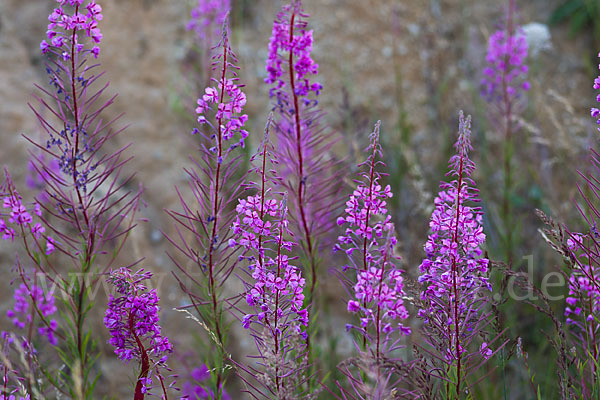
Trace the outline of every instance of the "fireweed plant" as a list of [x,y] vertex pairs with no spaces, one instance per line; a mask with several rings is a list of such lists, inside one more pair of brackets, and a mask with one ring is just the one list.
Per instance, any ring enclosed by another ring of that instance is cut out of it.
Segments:
[[357,186],[347,201],[344,216],[338,218],[337,224],[345,227],[344,235],[340,236],[333,250],[345,252],[350,262],[342,267],[342,281],[350,293],[352,298],[347,302],[347,311],[359,317],[359,325],[348,324],[347,329],[357,332],[359,338],[356,349],[360,356],[344,361],[339,368],[347,377],[347,387],[337,382],[338,389],[351,398],[385,399],[390,397],[392,392],[400,394],[401,390],[397,388],[401,376],[397,367],[400,362],[396,359],[401,337],[409,335],[412,330],[403,324],[409,316],[404,304],[405,297],[402,272],[394,263],[399,257],[394,254],[394,248],[397,243],[392,222],[386,206],[392,195],[390,185],[383,187],[380,182],[381,176],[378,168],[383,166],[379,133],[380,123],[378,122],[370,136],[370,144],[366,151],[369,155],[366,161],[358,166],[366,169],[356,181]]
[[[197,99],[197,119],[200,127],[192,132],[202,137],[198,158],[192,158],[193,168],[186,169],[193,199],[188,201],[178,189],[182,211],[167,211],[176,224],[177,235],[168,239],[187,261],[182,263],[174,254],[168,254],[179,270],[177,278],[185,292],[215,347],[206,353],[210,359],[205,361],[211,372],[211,386],[209,390],[215,394],[215,398],[220,399],[224,397],[224,387],[231,364],[227,364],[229,357],[226,347],[228,325],[224,319],[224,312],[230,309],[237,296],[227,297],[223,291],[223,286],[235,269],[237,261],[235,250],[228,245],[234,216],[233,210],[242,190],[243,177],[236,183],[234,176],[241,161],[241,155],[230,154],[243,146],[248,133],[243,127],[248,118],[246,114],[241,114],[247,99],[237,77],[236,57],[230,46],[226,20],[219,44],[214,47],[213,65],[219,76],[213,79],[215,86],[207,87],[203,96]],[[187,266],[189,261],[195,266],[192,272]]]
[[241,318],[242,326],[249,331],[255,342],[259,354],[250,357],[257,360],[257,365],[239,366],[246,374],[240,376],[252,388],[251,395],[255,398],[275,399],[302,398],[313,393],[307,391],[306,384],[309,364],[307,351],[308,339],[306,328],[308,324],[308,313],[304,303],[305,280],[300,269],[292,264],[298,259],[289,255],[295,243],[288,230],[287,209],[287,194],[273,192],[281,184],[273,167],[277,163],[268,133],[271,122],[270,117],[259,150],[252,160],[257,166],[251,170],[260,179],[250,186],[256,193],[240,200],[236,208],[237,215],[232,227],[235,236],[230,241],[230,246],[239,248],[244,260],[248,262],[248,272],[242,276],[246,287],[246,303],[252,310]]
[[222,27],[227,15],[231,8],[230,0],[197,0],[190,12],[190,17],[185,29],[194,33],[194,51],[199,60],[195,67],[205,68],[202,70],[198,70],[199,79],[205,87],[211,83],[209,79],[211,72],[210,63],[211,51],[214,43],[218,41],[222,31]]
[[[319,250],[327,248],[335,238],[331,233],[335,228],[335,210],[342,201],[338,197],[340,180],[335,171],[337,162],[329,157],[331,147],[337,140],[333,133],[326,131],[318,124],[323,114],[318,108],[317,97],[322,89],[322,84],[312,81],[318,73],[318,64],[312,59],[313,31],[308,29],[306,19],[310,16],[302,10],[300,1],[295,1],[290,5],[284,6],[274,22],[268,49],[266,68],[268,76],[264,81],[271,85],[270,95],[273,100],[276,154],[281,166],[279,170],[283,185],[289,196],[289,217],[291,230],[299,244],[306,261],[302,262],[306,271],[308,295],[306,300],[310,317],[312,308],[315,304],[315,293],[318,283]],[[309,320],[309,353],[312,357],[310,338],[315,333]]]
[[[35,301],[41,296],[49,303],[52,292],[60,292],[64,300],[61,309],[61,317],[58,321],[51,319],[40,302],[34,308],[50,341],[57,341],[55,348],[63,365],[44,367],[44,375],[57,393],[73,398],[92,398],[98,375],[94,364],[98,355],[95,340],[86,320],[93,306],[89,291],[112,266],[133,227],[140,192],[132,194],[128,188],[132,176],[122,176],[126,160],[123,156],[126,147],[108,150],[103,146],[123,130],[111,128],[116,120],[105,121],[99,116],[114,100],[101,101],[109,84],[97,86],[102,74],[95,72],[100,65],[92,63],[99,53],[102,36],[97,23],[102,20],[102,9],[95,1],[61,0],[48,18],[47,39],[41,42],[40,49],[45,56],[49,83],[48,88],[36,86],[43,95],[35,97],[39,106],[31,106],[40,123],[46,139],[26,138],[34,148],[31,152],[32,169],[43,180],[44,192],[32,206],[32,212],[23,203],[13,184],[8,184],[8,196],[4,200],[4,208],[11,210],[8,222],[2,221],[3,235],[6,239],[19,238],[29,261],[36,268],[35,281],[24,291]],[[38,296],[37,280],[52,284],[53,289]]]
[[[230,47],[226,11],[230,2],[198,1],[189,28],[208,41],[220,39],[212,57],[214,78],[196,102],[200,150],[187,171],[190,191],[178,190],[181,211],[168,210],[177,231],[168,238],[176,250],[169,254],[177,266],[176,278],[192,304],[184,309],[195,316],[206,333],[205,352],[195,360],[182,387],[181,398],[229,399],[229,370],[236,370],[246,393],[255,398],[316,398],[327,392],[345,399],[433,398],[471,398],[490,361],[507,343],[491,311],[489,269],[477,192],[471,176],[476,165],[470,160],[470,119],[461,115],[455,156],[450,159],[450,182],[440,185],[418,281],[406,286],[395,250],[398,241],[388,211],[392,188],[383,185],[379,123],[373,131],[359,178],[335,225],[340,177],[330,151],[336,138],[319,126],[322,115],[316,99],[323,86],[314,81],[319,68],[312,58],[313,37],[299,0],[283,8],[274,23],[268,51],[267,78],[274,107],[251,169],[253,183],[239,167],[246,138],[246,96],[237,77],[237,60]],[[31,106],[42,127],[42,138],[25,137],[31,145],[27,186],[38,193],[34,200],[25,200],[8,174],[0,187],[0,237],[5,245],[19,245],[12,303],[5,308],[11,332],[2,332],[0,354],[0,399],[59,398],[93,399],[99,374],[98,352],[92,325],[94,287],[105,278],[115,289],[102,315],[114,354],[134,371],[132,398],[140,400],[152,394],[168,398],[172,344],[160,328],[158,292],[147,284],[153,274],[131,265],[115,265],[135,222],[141,193],[132,188],[133,177],[125,173],[126,148],[111,143],[123,130],[114,128],[117,118],[106,121],[100,117],[113,102],[95,59],[100,54],[102,9],[95,0],[58,0],[49,20],[47,38],[39,44],[47,65],[48,86],[38,86],[37,105]],[[591,174],[581,174],[586,182],[579,188],[584,201],[578,206],[588,225],[585,233],[570,233],[560,253],[570,261],[565,317],[574,349],[569,354],[562,342],[558,355],[567,379],[561,378],[562,398],[594,399],[599,397],[600,234],[597,228],[600,180]],[[513,258],[514,228],[511,203],[513,138],[525,103],[527,45],[513,18],[515,3],[511,0],[507,25],[490,38],[483,90],[491,105],[489,115],[505,140],[503,213],[505,258],[509,265]],[[338,365],[343,379],[333,379],[324,391],[328,373],[311,353],[311,337],[315,332],[319,265],[330,264],[329,244],[348,259],[338,273],[347,292],[348,330],[353,336],[353,356]],[[402,343],[410,333],[406,302],[413,303],[423,324],[411,363],[402,361]],[[230,317],[256,345],[244,358],[234,360],[228,348]],[[229,293],[228,278],[233,275],[242,279],[242,293]],[[592,152],[592,167],[600,171],[600,155]],[[591,115],[600,121],[600,109],[592,108]],[[405,295],[415,285],[418,296]],[[214,33],[223,18],[225,28]],[[600,90],[600,76],[593,87]]]
[[430,222],[430,234],[424,248],[427,255],[419,267],[421,275],[417,278],[422,287],[418,316],[423,319],[424,345],[419,345],[425,356],[422,361],[428,373],[438,378],[441,387],[437,388],[446,398],[459,399],[471,392],[469,378],[504,344],[496,345],[495,351],[491,347],[498,337],[486,342],[486,329],[492,321],[492,316],[486,307],[490,301],[491,285],[488,280],[489,273],[488,268],[489,260],[482,255],[486,237],[483,231],[481,209],[475,205],[479,200],[475,184],[471,177],[475,164],[469,158],[468,152],[471,148],[471,116],[465,118],[461,111],[460,117],[456,153],[449,161],[449,174],[454,180],[440,185],[440,191],[434,201],[435,207]]
[[159,384],[162,399],[168,399],[167,389],[163,375],[164,370],[168,370],[166,363],[168,354],[172,352],[172,346],[166,336],[162,335],[159,323],[159,300],[156,289],[149,290],[142,282],[151,278],[152,273],[142,270],[134,272],[127,268],[123,267],[110,273],[109,282],[116,286],[117,296],[110,295],[108,307],[105,313],[104,323],[110,334],[109,344],[114,346],[116,354],[121,361],[128,362],[134,359],[140,364],[140,371],[135,385],[134,400],[143,400],[146,395],[152,395],[151,391],[155,383]]
[[[600,182],[597,175],[600,170],[600,155],[595,150],[591,150],[590,165],[595,174],[579,172],[584,181],[583,185],[578,184],[578,189],[582,202],[576,205],[588,227],[586,233],[570,233],[566,243],[565,253],[569,255],[570,261],[570,272],[568,283],[569,290],[564,313],[566,318],[566,322],[577,349],[578,382],[573,391],[577,397],[583,399],[592,399],[600,396],[600,365],[598,360],[600,353],[600,233],[597,228],[600,215],[598,204],[600,200]],[[600,126],[600,110],[594,106],[591,110],[591,115]],[[594,79],[593,89],[600,90],[600,75]],[[595,100],[600,103],[600,94]]]
[[526,102],[525,94],[530,88],[530,84],[527,79],[528,67],[526,63],[528,52],[528,46],[524,33],[515,23],[515,0],[510,0],[504,27],[498,30],[490,36],[486,58],[487,65],[483,72],[483,77],[481,81],[482,95],[489,104],[488,115],[497,133],[503,140],[503,165],[504,181],[501,213],[503,246],[505,262],[512,263],[514,255],[515,235],[515,223],[513,219],[512,200],[514,189],[512,160],[514,153],[513,135],[519,130],[519,124],[516,118],[525,110]]

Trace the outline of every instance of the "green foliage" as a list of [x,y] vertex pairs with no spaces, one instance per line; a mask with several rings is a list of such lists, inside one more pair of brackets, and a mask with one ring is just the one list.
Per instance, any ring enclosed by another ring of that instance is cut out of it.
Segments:
[[549,20],[549,24],[559,24],[569,22],[570,35],[574,36],[580,33],[585,29],[592,28],[592,33],[595,40],[600,40],[600,0],[564,0],[552,13]]

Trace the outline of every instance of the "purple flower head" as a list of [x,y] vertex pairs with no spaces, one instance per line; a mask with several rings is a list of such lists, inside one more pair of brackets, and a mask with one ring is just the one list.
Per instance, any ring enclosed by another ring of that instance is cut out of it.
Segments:
[[[518,128],[519,123],[513,121],[515,116],[522,112],[525,108],[527,100],[525,94],[530,88],[530,84],[527,79],[528,69],[526,62],[528,54],[528,44],[523,30],[515,25],[515,0],[509,0],[509,5],[504,26],[490,36],[486,58],[487,65],[483,71],[483,77],[481,81],[481,95],[493,105],[489,110],[489,117],[500,134],[505,135],[505,140],[509,141],[512,133]],[[508,247],[509,254],[512,251]]]
[[501,103],[506,100],[505,95],[513,103],[522,98],[524,93],[530,89],[530,84],[527,80],[528,67],[526,63],[528,51],[528,47],[525,35],[521,29],[511,32],[508,28],[504,28],[491,35],[489,39],[488,50],[486,58],[487,66],[483,72],[484,77],[481,82],[482,90],[482,94],[489,102]]
[[[87,53],[97,57],[99,53],[99,45],[103,36],[98,26],[98,22],[103,18],[101,6],[93,0],[86,1],[82,0],[56,0],[59,4],[48,17],[49,22],[47,33],[46,31],[48,41],[45,40],[40,43],[40,49],[44,55],[50,51],[60,56],[65,60],[71,59],[71,49],[75,49],[76,53]],[[84,35],[92,40],[92,49],[86,49],[85,44],[79,40]]]
[[0,208],[0,234],[3,240],[8,240],[13,241],[18,237],[25,239],[32,236],[35,241],[35,249],[45,252],[48,256],[55,251],[55,243],[53,237],[45,235],[46,229],[44,225],[36,220],[39,220],[42,214],[39,203],[25,204],[21,196],[15,189],[9,176],[7,175],[10,188],[3,198],[0,193],[0,199],[2,199],[2,208]]
[[[434,200],[435,206],[430,222],[430,234],[424,247],[426,255],[419,268],[421,274],[418,279],[422,285],[420,317],[425,321],[425,333],[442,342],[441,346],[447,349],[445,354],[439,355],[449,364],[458,366],[459,375],[455,383],[457,390],[460,386],[467,358],[471,357],[466,350],[489,316],[484,313],[482,308],[487,298],[486,293],[492,289],[488,279],[488,268],[489,260],[482,255],[486,237],[483,232],[481,208],[473,206],[479,201],[474,181],[470,177],[476,165],[469,159],[468,153],[471,148],[470,135],[470,117],[464,118],[461,111],[458,138],[456,145],[457,154],[452,157],[449,162],[450,176],[454,178],[450,183],[441,183],[439,195]],[[480,354],[489,358],[489,347],[487,343]]]
[[[380,181],[382,176],[378,169],[384,164],[380,161],[382,154],[379,135],[380,123],[378,121],[370,137],[370,145],[366,150],[368,154],[367,160],[360,165],[364,170],[355,181],[356,187],[347,200],[344,214],[336,222],[345,229],[343,235],[339,236],[333,251],[344,251],[349,262],[342,267],[341,278],[351,296],[347,304],[347,311],[357,316],[359,324],[346,324],[347,331],[353,330],[359,334],[362,340],[356,346],[361,358],[365,358],[365,363],[357,365],[358,369],[340,368],[341,372],[346,376],[352,390],[341,389],[350,398],[371,398],[372,393],[389,394],[397,381],[402,379],[394,368],[383,367],[382,360],[393,358],[392,354],[400,348],[400,337],[410,335],[411,331],[409,327],[404,325],[409,316],[404,303],[405,296],[402,272],[395,264],[400,257],[394,255],[394,250],[397,243],[393,224],[387,209],[387,202],[393,195],[389,185],[383,186]],[[352,383],[359,382],[369,376],[369,382],[365,385]]]
[[[210,373],[208,368],[205,364],[200,367],[197,367],[188,372],[189,377],[183,384],[181,390],[181,395],[180,399],[199,400],[211,400],[215,398],[214,392],[210,389],[206,387],[210,378]],[[222,400],[231,400],[231,396],[221,387],[220,393]]]
[[199,41],[212,45],[212,41],[218,38],[227,15],[231,7],[230,0],[197,0],[196,6],[192,8],[189,21],[186,26],[186,30],[194,31]]
[[[599,125],[598,130],[600,130],[600,111],[598,108],[594,107],[592,108],[591,109],[591,116],[596,119],[597,124]],[[594,79],[593,89],[596,90],[600,89],[600,75]],[[596,95],[596,101],[600,103],[600,95]],[[598,57],[600,57],[600,53],[599,52]],[[600,70],[600,66],[599,64],[599,68]]]
[[[134,273],[127,268],[123,267],[111,272],[109,280],[115,287],[118,293],[116,297],[111,294],[105,315],[104,322],[111,336],[108,342],[115,348],[115,354],[123,361],[128,362],[134,359],[142,365],[136,391],[148,392],[152,386],[151,371],[153,365],[157,372],[159,367],[165,367],[167,358],[172,351],[172,346],[167,337],[162,335],[161,331],[158,304],[159,300],[156,289],[149,290],[142,281],[149,280],[152,274],[148,271],[140,270]],[[160,374],[155,374],[161,379]]]
[[364,333],[365,337],[369,337],[369,328],[373,327],[376,340],[383,336],[387,337],[393,332],[409,335],[410,329],[404,326],[401,321],[409,317],[403,301],[405,295],[403,287],[402,271],[393,264],[393,249],[397,242],[394,232],[394,226],[386,208],[387,200],[393,196],[389,184],[384,187],[380,184],[381,175],[376,168],[380,163],[381,147],[379,140],[379,121],[370,137],[369,158],[360,166],[367,166],[367,169],[356,182],[357,186],[346,203],[345,215],[337,219],[338,224],[345,227],[344,235],[340,236],[334,250],[337,251],[344,250],[351,263],[343,267],[343,271],[352,270],[356,273],[356,282],[353,286],[353,298],[349,300],[347,308],[349,312],[358,314],[360,318],[360,331]]
[[[582,337],[594,338],[598,329],[597,319],[600,314],[600,269],[596,264],[596,258],[599,253],[597,238],[593,231],[587,235],[572,233],[567,242],[574,263],[569,282],[569,292],[566,301],[567,305],[565,309],[566,322],[579,334],[584,333]],[[596,347],[592,342],[591,348]]]
[[[295,244],[290,236],[287,217],[287,194],[277,201],[272,188],[280,183],[275,172],[271,173],[270,165],[276,163],[269,140],[268,131],[272,120],[271,115],[265,129],[265,137],[252,161],[261,165],[251,170],[260,176],[260,180],[250,188],[258,190],[256,194],[240,200],[236,210],[236,216],[232,225],[233,237],[230,241],[230,246],[235,247],[242,252],[240,259],[249,261],[246,285],[246,301],[252,312],[245,314],[241,319],[242,326],[250,331],[255,338],[261,364],[265,366],[269,378],[268,382],[258,381],[261,385],[265,386],[279,397],[286,397],[281,393],[292,393],[298,390],[297,383],[302,381],[306,374],[306,370],[308,311],[304,304],[305,299],[304,292],[306,282],[301,270],[293,264],[294,259],[287,255]],[[247,372],[251,372],[255,368],[249,368]]]
[[[218,53],[214,58],[214,68],[221,67],[220,79],[211,78],[218,85],[211,87],[207,87],[203,96],[198,98],[196,111],[199,115],[197,119],[201,125],[208,124],[213,132],[210,136],[215,145],[208,150],[215,155],[220,165],[229,152],[239,146],[244,147],[248,132],[243,128],[248,118],[247,114],[242,114],[246,101],[246,95],[241,89],[243,85],[239,85],[236,70],[240,68],[233,64],[238,61],[230,46],[227,30],[224,29],[221,42],[214,48],[221,48],[222,52]],[[207,113],[214,112],[215,124],[211,123]],[[226,142],[231,141],[238,134],[240,139],[226,147]]]
[[311,82],[312,77],[318,74],[318,64],[312,59],[311,55],[313,44],[313,30],[307,30],[307,24],[305,20],[310,15],[301,10],[299,0],[292,5],[284,6],[274,22],[269,45],[269,53],[266,64],[268,76],[264,81],[273,86],[270,92],[271,97],[275,95],[280,99],[287,99],[285,88],[287,84],[283,75],[289,73],[283,69],[289,59],[294,58],[293,71],[293,79],[295,83],[295,94],[300,97],[307,97],[312,91],[317,97],[322,89],[322,84],[315,82]]
[[[250,196],[245,200],[241,200],[236,210],[238,214],[232,228],[236,238],[230,244],[234,246],[238,245],[246,250],[255,249],[255,254],[250,265],[251,275],[253,283],[249,288],[246,297],[247,303],[257,311],[253,314],[249,314],[244,317],[244,327],[248,329],[253,321],[276,331],[285,332],[286,328],[293,327],[299,333],[308,323],[306,310],[303,309],[305,279],[299,269],[291,264],[287,255],[281,254],[282,250],[290,251],[293,243],[283,239],[288,235],[286,214],[287,212],[286,201],[278,202],[273,199],[268,199],[262,202],[259,196]],[[277,250],[276,255],[264,249],[269,243],[273,244]]]
[[43,323],[37,330],[39,335],[46,338],[51,345],[56,346],[57,342],[55,335],[58,325],[57,321],[53,319],[48,318],[55,313],[57,309],[54,302],[54,292],[49,292],[45,293],[40,287],[33,284],[29,284],[21,283],[15,290],[13,297],[15,306],[7,311],[7,316],[12,322],[14,326],[20,329],[24,329],[29,325],[34,323],[34,319],[41,317]]

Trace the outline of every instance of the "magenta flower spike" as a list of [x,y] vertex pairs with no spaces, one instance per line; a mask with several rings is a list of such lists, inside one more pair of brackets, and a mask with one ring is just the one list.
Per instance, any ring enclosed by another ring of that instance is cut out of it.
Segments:
[[481,83],[482,96],[494,106],[489,113],[494,123],[498,126],[499,134],[509,135],[517,128],[512,120],[512,116],[517,115],[522,112],[525,105],[525,92],[529,91],[531,85],[527,79],[529,70],[526,62],[528,55],[528,44],[523,30],[515,24],[515,0],[509,0],[509,5],[504,26],[492,34],[489,39],[486,60],[487,65],[483,72]]
[[441,184],[439,193],[435,200],[435,207],[430,220],[430,234],[424,248],[426,256],[419,268],[421,274],[418,279],[422,286],[421,300],[422,304],[418,314],[424,321],[424,332],[430,345],[438,351],[445,350],[432,359],[434,371],[443,371],[440,376],[446,383],[446,393],[454,392],[458,396],[466,388],[466,379],[469,375],[476,359],[489,358],[493,352],[489,353],[491,342],[474,352],[470,352],[470,345],[488,323],[489,313],[484,308],[492,288],[488,276],[488,260],[482,252],[486,237],[483,232],[481,208],[474,206],[479,201],[475,184],[471,177],[475,165],[469,158],[468,152],[471,148],[471,117],[465,118],[461,111],[458,138],[455,147],[457,153],[449,161],[451,182]]
[[217,40],[222,31],[222,28],[228,13],[231,8],[230,0],[197,0],[195,5],[190,12],[190,19],[186,25],[186,29],[194,32],[199,42],[205,44],[212,46],[213,42]]
[[38,327],[37,332],[39,336],[45,337],[52,346],[56,346],[58,344],[56,336],[56,332],[58,325],[57,321],[49,318],[57,311],[54,300],[54,293],[49,291],[45,293],[42,288],[34,284],[21,283],[14,291],[14,306],[7,311],[6,315],[12,322],[14,326],[20,330],[24,330],[28,326],[34,323],[34,319],[39,316],[42,322],[41,326]]
[[508,0],[508,8],[505,25],[490,36],[486,58],[487,67],[483,71],[483,77],[481,81],[481,94],[489,104],[487,114],[493,126],[497,137],[502,138],[503,146],[503,175],[504,185],[502,195],[502,207],[500,213],[501,225],[501,236],[505,260],[509,265],[513,261],[516,237],[513,207],[513,197],[514,185],[512,159],[514,155],[513,135],[521,128],[518,117],[525,110],[527,103],[526,93],[531,88],[528,79],[528,67],[526,63],[528,54],[528,45],[524,32],[515,24],[515,0]]
[[[66,342],[60,347],[66,350],[62,358],[68,370],[79,371],[82,375],[70,377],[55,388],[66,397],[77,397],[80,389],[91,397],[95,383],[95,373],[92,367],[96,359],[96,344],[87,324],[86,316],[92,304],[88,288],[96,284],[112,266],[134,225],[141,191],[129,188],[134,176],[125,174],[124,167],[128,160],[124,155],[126,147],[111,146],[111,141],[124,130],[114,128],[114,123],[120,116],[107,121],[102,117],[116,96],[103,100],[107,93],[108,84],[101,84],[102,72],[96,72],[100,67],[94,60],[99,56],[102,37],[99,25],[103,18],[101,6],[95,0],[58,0],[48,19],[47,39],[40,43],[40,50],[45,56],[48,87],[36,86],[41,94],[36,95],[37,106],[30,105],[41,125],[43,139],[25,138],[32,144],[30,169],[36,185],[43,189],[33,207],[35,214],[23,211],[16,190],[11,191],[11,198],[5,201],[14,215],[3,222],[4,234],[10,236],[15,233],[22,239],[27,256],[35,268],[67,295],[65,304],[73,308],[64,313],[69,327],[60,338]],[[21,225],[21,231],[11,231],[13,223]]]
[[[243,128],[248,118],[244,111],[246,96],[237,76],[237,59],[230,46],[228,28],[226,19],[219,44],[214,47],[213,66],[218,78],[211,78],[215,85],[207,87],[197,101],[197,120],[200,126],[192,132],[202,137],[198,158],[191,158],[194,167],[187,169],[192,200],[187,199],[178,191],[182,211],[166,211],[174,220],[177,232],[175,237],[167,236],[172,245],[185,257],[185,263],[173,254],[168,254],[179,270],[177,278],[201,320],[215,334],[210,336],[216,346],[216,354],[205,355],[211,359],[201,360],[217,372],[211,375],[211,389],[217,399],[223,399],[227,373],[226,362],[230,356],[226,349],[227,325],[224,319],[223,311],[230,308],[226,303],[231,300],[223,296],[222,289],[238,262],[233,249],[228,246],[232,233],[230,228],[234,218],[233,209],[243,190],[246,174],[237,170],[241,160],[239,149],[244,147],[248,132]],[[189,262],[195,267],[195,271],[190,271]]]
[[403,271],[394,264],[400,258],[393,253],[397,241],[394,231],[394,227],[387,209],[387,200],[393,196],[389,185],[383,187],[381,183],[381,174],[378,170],[383,166],[379,132],[381,122],[378,122],[370,136],[370,145],[366,150],[370,156],[358,167],[366,167],[359,179],[355,180],[357,186],[347,201],[344,215],[338,219],[337,224],[345,228],[344,235],[340,236],[333,250],[345,252],[350,262],[343,267],[342,280],[349,290],[351,298],[347,303],[347,312],[358,315],[359,325],[348,324],[347,329],[357,331],[362,339],[358,347],[362,357],[369,360],[359,374],[353,373],[348,367],[341,371],[348,376],[349,382],[362,380],[364,375],[374,377],[372,382],[364,382],[360,385],[351,385],[359,396],[374,396],[370,398],[385,398],[398,383],[398,377],[391,379],[397,371],[384,365],[383,360],[393,359],[393,353],[400,348],[399,339],[410,334],[410,328],[403,323],[409,318],[404,302],[405,296],[403,280]]
[[308,313],[304,303],[305,280],[300,269],[292,264],[295,258],[288,256],[296,243],[290,238],[286,196],[273,192],[281,183],[273,167],[277,163],[269,137],[272,114],[265,128],[264,139],[252,161],[257,164],[251,171],[260,176],[260,180],[250,185],[250,189],[256,189],[256,194],[240,199],[236,209],[236,218],[232,225],[234,235],[228,244],[242,252],[241,259],[248,261],[248,272],[242,276],[246,289],[246,302],[252,311],[241,316],[242,326],[249,331],[254,339],[258,352],[258,366],[238,365],[246,373],[239,376],[251,387],[255,389],[254,396],[265,396],[259,385],[267,392],[273,393],[276,398],[295,398],[306,390],[304,384],[307,377]]
[[109,280],[115,287],[118,295],[110,297],[107,309],[105,313],[104,323],[111,336],[108,343],[115,347],[115,354],[124,362],[135,360],[140,364],[140,370],[135,387],[134,400],[143,400],[146,395],[150,395],[155,379],[159,382],[164,398],[167,398],[166,388],[161,369],[167,368],[166,363],[168,356],[173,350],[168,338],[161,333],[158,302],[159,300],[156,289],[149,290],[143,282],[150,279],[152,275],[150,272],[142,270],[133,273],[130,269],[124,267],[111,272]]
[[323,114],[317,107],[317,98],[323,86],[315,81],[318,71],[318,64],[312,59],[313,31],[308,29],[306,19],[310,16],[302,10],[300,1],[294,1],[291,5],[284,6],[273,23],[266,64],[267,76],[265,82],[271,86],[270,95],[274,100],[274,140],[277,158],[280,162],[279,173],[289,197],[290,227],[311,265],[305,267],[309,288],[308,300],[310,309],[318,279],[319,249],[326,248],[335,241],[335,211],[341,204],[341,181],[336,171],[337,162],[330,153],[331,146],[337,141],[337,135],[320,127],[319,123]]
[[[567,296],[564,314],[566,318],[566,323],[575,340],[578,357],[582,366],[579,376],[581,385],[579,390],[587,396],[592,396],[588,391],[596,388],[600,381],[597,361],[600,354],[600,233],[597,228],[600,215],[598,204],[600,197],[598,190],[598,174],[600,170],[600,155],[597,151],[592,149],[590,153],[590,172],[577,171],[584,180],[583,184],[577,184],[578,190],[582,203],[575,203],[588,228],[586,232],[569,234],[564,252],[571,258],[571,269],[568,284],[569,291]],[[591,115],[599,125],[600,111],[594,106],[591,110]],[[593,89],[600,90],[600,75],[594,79]],[[600,103],[600,94],[595,100]]]

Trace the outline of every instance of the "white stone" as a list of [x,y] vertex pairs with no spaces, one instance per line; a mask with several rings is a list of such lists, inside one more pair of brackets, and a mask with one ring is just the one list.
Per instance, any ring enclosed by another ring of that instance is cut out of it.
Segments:
[[535,22],[534,22],[521,26],[526,38],[529,48],[529,54],[535,57],[542,51],[552,49],[551,34],[549,29],[547,25]]

